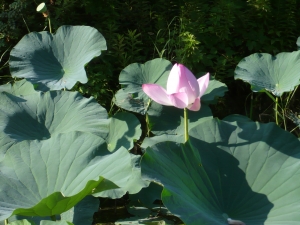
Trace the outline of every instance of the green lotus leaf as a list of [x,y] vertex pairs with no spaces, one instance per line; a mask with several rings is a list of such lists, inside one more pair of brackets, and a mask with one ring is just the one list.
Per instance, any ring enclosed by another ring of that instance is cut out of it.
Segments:
[[66,221],[63,220],[59,221],[54,221],[44,220],[42,221],[41,221],[40,225],[74,225],[73,223]]
[[60,214],[70,209],[80,201],[87,195],[92,193],[95,188],[106,190],[118,187],[125,187],[132,174],[132,165],[130,153],[123,147],[111,154],[107,149],[105,140],[98,136],[90,133],[78,132],[70,132],[63,134],[59,134],[46,140],[22,141],[12,146],[6,154],[4,158],[0,163],[0,220],[3,220],[13,215],[34,216],[48,216]]
[[[8,222],[11,223],[16,221],[20,221],[24,220],[32,223],[32,225],[36,225],[41,224],[39,223],[43,220],[47,220],[52,219],[48,216],[42,217],[26,216],[14,215],[8,218]],[[60,215],[56,215],[56,220],[60,220]],[[0,225],[4,225],[4,221],[2,222],[0,222]]]
[[5,93],[0,93],[0,147],[0,159],[13,144],[26,140],[44,140],[61,133],[66,133],[75,131],[79,131],[93,133],[103,137],[107,136],[108,130],[107,111],[99,105],[93,98],[85,98],[76,92],[52,91],[50,92],[33,94],[20,97]]
[[190,142],[183,144],[172,142],[161,142],[147,149],[141,163],[142,173],[146,178],[163,184],[162,200],[165,206],[174,214],[180,217],[186,225],[196,225],[200,224],[223,225],[228,224],[228,220],[232,219],[231,223],[238,220],[248,225],[266,224],[273,225],[292,225],[300,222],[300,204],[300,182],[299,178],[300,164],[300,144],[298,139],[291,134],[281,129],[273,123],[263,124],[242,120],[242,122],[230,122],[214,120],[208,120],[190,130]]
[[60,90],[64,88],[70,89],[74,86],[76,82],[86,83],[88,81],[84,67],[93,58],[100,55],[102,50],[107,50],[106,42],[103,36],[94,28],[87,26],[61,26],[54,35],[46,31],[40,32],[32,32],[24,36],[16,46],[11,50],[9,63],[10,65],[10,70],[13,77],[24,78],[34,84],[38,84],[38,89],[43,91],[48,90]]
[[151,146],[161,142],[170,141],[172,142],[183,143],[185,142],[184,138],[184,134],[178,135],[174,135],[162,134],[164,135],[155,136],[148,138],[147,136],[144,140],[141,146],[142,149],[146,149],[147,147],[151,147]]
[[232,122],[252,122],[252,121],[249,117],[237,114],[233,114],[228,116],[227,116],[222,119],[223,121]]
[[288,52],[280,53],[275,56],[265,53],[256,53],[249,56],[240,61],[235,70],[235,79],[240,79],[247,82],[251,85],[253,91],[260,91],[264,90],[268,91],[272,93],[276,96],[281,96],[285,92],[289,92],[293,90],[295,86],[299,85],[300,77],[300,51],[296,51],[294,52]]
[[298,37],[297,40],[296,44],[298,48],[299,51],[300,47],[300,37]]
[[[88,225],[92,224],[93,220],[93,214],[98,211],[99,207],[99,199],[94,197],[90,195],[88,195],[72,208],[58,216],[57,214],[56,219],[57,220],[61,220],[69,221],[75,224],[76,225]],[[49,215],[48,217],[36,217],[38,216],[32,217],[15,215],[9,218],[10,223],[17,220],[19,221],[23,219],[24,220],[32,221],[33,224],[39,224],[43,220],[48,220],[50,219]],[[4,225],[5,224],[0,222],[0,225]],[[101,186],[103,186],[102,183]]]
[[130,154],[131,158],[132,168],[132,174],[128,180],[126,185],[122,187],[107,190],[103,190],[99,191],[98,189],[94,190],[93,196],[98,197],[108,197],[114,199],[120,198],[126,194],[127,192],[130,194],[135,194],[139,192],[142,188],[147,187],[149,186],[150,182],[143,179],[142,180],[141,174],[140,161],[140,157],[141,156],[137,155]]
[[149,101],[149,97],[143,92],[142,88],[142,84],[153,83],[166,87],[166,85],[169,73],[172,67],[172,63],[164,59],[159,58],[148,61],[144,64],[135,63],[131,64],[122,70],[120,74],[119,81],[123,88],[117,93],[114,100],[116,105],[127,110],[139,113],[145,115]]
[[37,93],[35,90],[33,85],[29,82],[24,79],[23,80],[17,81],[12,85],[10,84],[1,85],[0,88],[0,92],[6,92],[15,95],[20,95],[24,96],[26,95],[35,94]]
[[75,224],[76,225],[91,225],[93,222],[93,214],[99,210],[99,199],[94,197],[90,195],[88,195],[76,205],[69,210],[61,214],[61,219],[64,220],[69,221]]
[[37,225],[33,222],[29,221],[25,219],[21,220],[19,220],[7,223],[9,224],[7,225]]
[[[180,135],[184,134],[184,120],[183,109],[176,108],[171,106],[164,106],[152,101],[148,111],[148,118],[151,131],[153,133],[156,135],[170,134],[175,135]],[[188,111],[189,125],[189,129],[203,122],[204,121],[213,117],[212,113],[210,109],[207,105],[203,104],[202,103],[200,111]]]
[[163,187],[155,183],[151,182],[149,186],[145,188],[141,189],[141,191],[135,194],[130,194],[129,197],[130,202],[130,206],[135,206],[135,207],[139,206],[141,207],[145,207],[149,209],[153,209],[153,208],[157,207],[161,208],[159,204],[154,204],[156,200],[161,200],[161,194]]
[[134,146],[134,141],[138,140],[140,137],[142,132],[141,129],[141,125],[139,121],[136,117],[136,116],[131,113],[123,112],[119,113],[118,113],[112,117],[111,116],[109,127],[109,133],[107,138],[106,139],[108,146],[108,150],[110,151],[114,151],[122,146],[129,150],[133,148]]
[[229,91],[228,90],[227,86],[223,83],[216,80],[211,80],[210,79],[209,84],[204,95],[201,98],[201,103],[212,104],[213,104],[217,103],[216,99],[219,97],[223,97],[225,92]]
[[[117,220],[114,225],[175,225],[174,221],[167,219],[162,215],[164,215],[166,210],[162,209],[164,208],[157,207],[157,214],[156,212],[144,207],[130,207],[126,210],[131,214],[135,216],[133,217]],[[159,215],[157,215],[158,213],[159,211]]]

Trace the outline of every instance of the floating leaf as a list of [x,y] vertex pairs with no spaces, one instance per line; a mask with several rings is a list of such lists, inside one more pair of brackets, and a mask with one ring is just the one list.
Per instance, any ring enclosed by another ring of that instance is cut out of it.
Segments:
[[208,224],[221,225],[228,224],[228,219],[239,220],[248,225],[267,224],[283,224],[288,225],[297,224],[300,220],[300,204],[300,182],[298,178],[300,169],[300,144],[297,138],[272,123],[266,124],[261,124],[253,122],[226,122],[215,120],[208,120],[190,130],[190,143],[182,144],[171,142],[162,142],[148,148],[142,160],[142,174],[147,178],[163,184],[162,200],[164,204],[173,214],[177,215],[188,225]]
[[300,77],[300,51],[294,51],[296,52],[285,53],[280,53],[275,56],[265,53],[256,53],[249,56],[240,61],[235,70],[235,79],[240,79],[248,83],[252,86],[252,90],[255,91],[268,90],[276,96],[281,96],[285,92],[289,92],[294,90],[295,86],[299,85]]
[[91,59],[101,54],[101,50],[107,50],[106,42],[103,36],[94,28],[87,26],[63,26],[58,28],[55,35],[45,31],[41,32],[32,32],[24,36],[16,46],[11,50],[9,63],[10,65],[10,70],[13,77],[24,78],[34,84],[38,84],[38,89],[43,91],[48,90],[60,90],[64,88],[70,89],[74,86],[76,82],[86,83],[88,81],[84,67]]

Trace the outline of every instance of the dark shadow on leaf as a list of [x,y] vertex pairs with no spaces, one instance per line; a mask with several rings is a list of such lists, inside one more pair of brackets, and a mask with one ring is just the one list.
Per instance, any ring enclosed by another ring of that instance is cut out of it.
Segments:
[[[269,123],[265,124],[252,122],[238,122],[238,127],[240,128],[240,132],[238,133],[238,137],[246,141],[241,145],[246,145],[250,143],[260,142],[264,142],[270,147],[284,154],[295,158],[300,159],[300,142],[295,136],[279,127],[274,123]],[[227,123],[226,127],[233,126]],[[251,131],[251,133],[248,132]]]
[[234,156],[223,150],[217,147],[217,143],[207,143],[195,138],[190,137],[193,144],[199,151],[202,160],[203,166],[207,174],[209,179],[213,185],[214,191],[218,197],[218,201],[221,207],[222,212],[226,214],[231,218],[240,220],[247,224],[264,224],[270,212],[274,205],[269,201],[266,195],[254,192],[249,185],[244,172],[239,167],[239,161]]
[[49,139],[51,135],[46,127],[42,118],[38,119],[39,118],[34,118],[26,112],[22,111],[23,112],[18,112],[9,117],[3,132],[11,138],[18,141],[29,140],[42,140]]
[[179,145],[173,142],[163,142],[148,148],[143,158],[141,166],[144,178],[160,182],[164,185],[163,197],[163,201],[165,205],[173,214],[177,215],[187,224],[195,225],[199,224],[218,225],[228,224],[226,218],[240,220],[248,225],[257,224],[264,224],[273,205],[268,199],[266,195],[254,192],[248,184],[245,174],[239,167],[239,161],[231,154],[217,147],[216,143],[208,143],[192,137],[189,138],[194,147],[184,144],[181,149]]

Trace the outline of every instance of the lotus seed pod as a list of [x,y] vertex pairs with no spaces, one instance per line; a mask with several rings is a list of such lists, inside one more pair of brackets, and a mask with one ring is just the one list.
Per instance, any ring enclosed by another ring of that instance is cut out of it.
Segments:
[[36,9],[37,12],[41,13],[45,13],[47,10],[47,8],[45,3],[42,3],[38,5]]

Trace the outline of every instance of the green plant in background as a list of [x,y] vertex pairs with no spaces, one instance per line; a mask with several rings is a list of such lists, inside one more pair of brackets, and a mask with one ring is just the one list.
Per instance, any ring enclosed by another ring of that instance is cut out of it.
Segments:
[[[277,41],[282,38],[292,37],[295,27],[286,28],[287,34],[274,39],[272,51],[266,35],[265,27],[284,29],[282,25],[272,24],[269,20],[279,7],[285,7],[280,1],[210,1],[173,1],[169,3],[158,0],[149,5],[149,1],[81,1],[57,1],[47,5],[51,15],[54,33],[44,32],[33,32],[23,37],[10,53],[10,68],[15,79],[23,77],[28,79],[0,86],[0,143],[0,219],[6,224],[90,224],[93,212],[100,206],[95,197],[106,197],[117,199],[129,193],[127,209],[137,217],[128,219],[136,224],[153,223],[171,223],[163,217],[177,215],[186,225],[209,224],[225,225],[237,223],[250,225],[263,224],[294,224],[300,221],[299,208],[300,184],[297,175],[300,167],[298,138],[273,123],[263,124],[238,115],[229,115],[222,120],[214,118],[211,110],[227,90],[226,85],[216,80],[211,80],[201,100],[201,111],[189,112],[189,142],[184,143],[185,120],[182,110],[154,103],[142,90],[142,84],[151,83],[165,87],[172,65],[169,60],[161,58],[145,61],[149,57],[164,56],[174,60],[183,60],[199,75],[209,67],[220,81],[232,78],[229,69],[239,57],[255,50],[259,52],[265,48],[276,53],[291,44]],[[299,81],[298,52],[280,53],[275,57],[266,53],[254,53],[240,61],[235,71],[235,77],[251,83],[253,91],[264,91],[276,102],[274,119],[280,126],[286,115],[299,125],[296,113],[290,111]],[[108,8],[103,17],[111,19],[103,22],[100,17],[92,21],[101,32],[89,26],[57,26],[61,21],[71,21],[70,16],[76,21],[88,21],[102,5]],[[244,25],[250,25],[251,29],[257,27],[258,40],[254,40],[254,31],[245,32]],[[288,17],[287,7],[282,12],[288,18],[282,24],[296,17],[292,12]],[[145,219],[150,214],[149,209],[159,214],[155,218]],[[96,102],[104,102],[110,109],[109,113]],[[108,50],[96,58],[107,46],[101,33],[106,35]],[[121,69],[119,84],[116,84],[116,74]],[[154,200],[162,201],[159,208],[153,204]],[[242,15],[234,14],[238,10],[244,10]],[[140,156],[129,152],[144,154],[140,163]],[[208,11],[207,20],[196,20],[204,17]],[[254,24],[249,18],[263,23]],[[118,108],[118,114],[113,108],[114,103]],[[127,221],[117,221],[122,225]],[[116,92],[114,99],[109,98]],[[95,101],[90,95],[97,97]]]
[[[51,16],[52,28],[54,32],[63,24],[75,25],[79,24],[93,26],[103,34],[107,39],[108,52],[93,61],[86,69],[90,78],[86,87],[78,83],[74,88],[87,96],[94,96],[107,109],[111,109],[111,99],[113,95],[119,88],[115,81],[121,69],[131,63],[136,62],[142,63],[152,58],[163,57],[168,60],[183,63],[193,70],[195,74],[208,70],[217,79],[226,83],[229,87],[231,97],[238,96],[246,96],[250,93],[246,86],[236,86],[233,79],[235,67],[242,58],[256,52],[266,52],[274,55],[283,51],[290,51],[294,49],[294,41],[298,35],[300,14],[296,9],[300,7],[299,0],[284,0],[264,1],[250,0],[246,2],[241,0],[220,0],[212,2],[205,0],[166,1],[158,0],[153,1],[145,0],[113,0],[109,1],[101,0],[70,0],[66,1],[58,0],[45,1]],[[0,50],[2,54],[10,45],[14,45],[29,31],[40,31],[48,27],[47,19],[43,20],[35,11],[36,7],[43,1],[2,0],[0,32],[2,36]],[[229,110],[233,112],[244,112],[244,101],[240,108],[236,106],[226,97],[213,111],[223,117],[222,112]],[[261,107],[254,104],[255,111],[266,110],[266,106]],[[224,109],[223,104],[232,104],[231,109]],[[2,70],[0,72],[3,76],[8,74],[8,70]],[[9,56],[5,56],[2,60],[7,61]],[[254,119],[261,120],[257,114]]]

